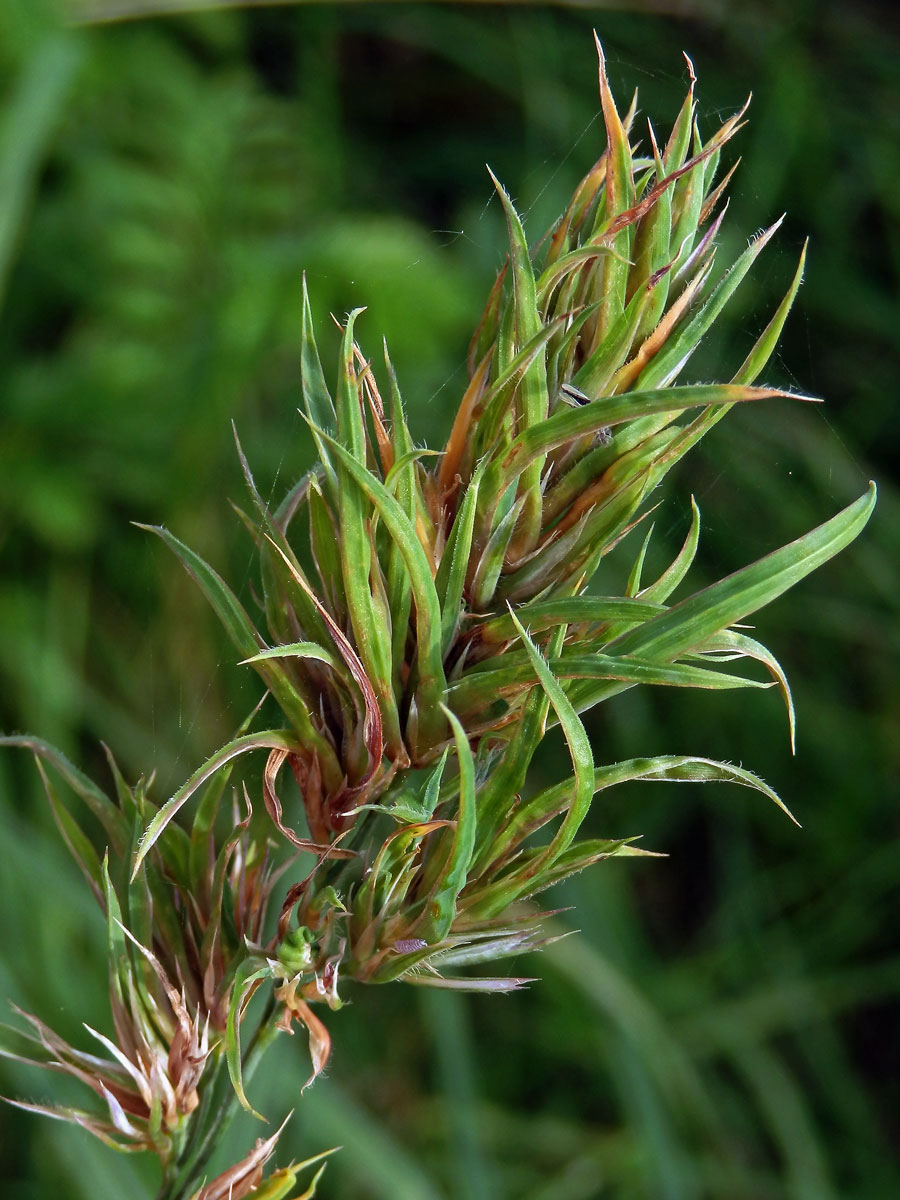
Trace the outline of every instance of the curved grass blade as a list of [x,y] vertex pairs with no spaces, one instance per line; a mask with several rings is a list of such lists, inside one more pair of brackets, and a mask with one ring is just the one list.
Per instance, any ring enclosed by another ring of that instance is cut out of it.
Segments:
[[241,660],[239,665],[249,665],[259,661],[263,661],[278,658],[302,658],[320,661],[331,667],[340,675],[343,669],[342,665],[335,655],[314,642],[303,641],[276,646],[263,650],[249,658]]
[[[687,755],[670,755],[630,759],[596,768],[593,781],[593,794],[626,782],[668,782],[691,783],[725,782],[749,788],[767,797],[795,823],[799,823],[775,791],[758,776],[742,767],[703,757]],[[505,857],[509,849],[533,834],[567,807],[574,783],[571,779],[544,790],[523,805],[497,839],[497,858]]]
[[651,524],[645,536],[638,554],[630,572],[626,585],[625,593],[628,598],[633,598],[639,593],[644,563],[655,526]]
[[[613,680],[625,682],[630,686],[643,685],[666,686],[722,690],[748,687],[764,689],[773,686],[769,682],[750,679],[709,668],[680,663],[667,663],[645,658],[594,653],[565,655],[550,659],[549,667],[558,679],[589,680]],[[495,701],[498,696],[530,687],[540,680],[532,662],[509,662],[511,654],[508,650],[498,666],[465,673],[460,680],[450,686],[448,697],[457,713],[467,714]]]
[[727,655],[719,661],[726,661],[735,657],[749,657],[763,664],[771,674],[783,698],[788,716],[791,752],[796,754],[796,718],[792,695],[787,676],[777,659],[763,644],[748,636],[732,630],[724,630],[717,634],[700,648],[700,653],[725,651]]
[[308,748],[298,741],[296,734],[287,730],[269,730],[261,732],[244,735],[228,743],[208,759],[156,813],[144,833],[134,859],[131,880],[135,879],[143,861],[166,827],[198,788],[229,762],[246,753],[259,749],[277,749],[292,753],[308,752]]
[[68,810],[58,798],[40,758],[36,758],[36,762],[43,786],[55,820],[65,843],[99,903],[103,906],[103,872],[100,859],[92,843]]
[[240,1025],[246,1006],[252,995],[263,980],[273,976],[273,968],[265,962],[260,967],[260,958],[250,957],[237,967],[229,1003],[224,1041],[228,1071],[234,1092],[241,1106],[249,1113],[262,1121],[267,1120],[250,1105],[244,1091],[240,1034]]
[[655,582],[642,589],[638,594],[641,600],[663,604],[683,580],[693,562],[699,541],[700,511],[692,495],[691,500],[692,517],[689,531],[679,552],[674,560]]

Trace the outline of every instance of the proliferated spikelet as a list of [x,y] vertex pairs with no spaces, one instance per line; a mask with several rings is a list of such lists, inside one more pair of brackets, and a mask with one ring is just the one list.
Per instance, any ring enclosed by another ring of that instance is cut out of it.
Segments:
[[[645,516],[644,503],[669,470],[737,403],[799,396],[758,385],[801,283],[805,250],[784,299],[742,365],[722,384],[681,382],[694,350],[718,318],[781,222],[764,231],[724,270],[715,263],[728,179],[716,179],[721,151],[742,125],[745,107],[704,139],[695,120],[694,79],[664,147],[649,128],[650,153],[642,158],[629,142],[635,109],[619,118],[598,43],[600,99],[608,143],[554,228],[531,250],[511,199],[494,179],[509,232],[509,250],[469,349],[469,380],[447,443],[438,455],[413,445],[396,377],[386,354],[387,402],[354,333],[359,310],[344,325],[336,388],[330,391],[319,357],[305,285],[301,356],[303,402],[321,461],[273,511],[263,502],[241,452],[253,510],[246,519],[259,549],[268,638],[264,638],[219,576],[164,528],[157,531],[196,576],[245,662],[255,668],[283,710],[290,728],[245,735],[209,761],[152,820],[144,851],[201,783],[238,753],[266,748],[265,804],[278,829],[293,845],[318,855],[318,867],[291,893],[280,923],[285,936],[292,907],[307,948],[290,995],[336,1002],[337,969],[358,979],[508,990],[520,979],[449,977],[446,972],[540,945],[540,916],[521,902],[604,856],[642,853],[627,839],[575,840],[595,791],[630,779],[729,780],[782,801],[750,771],[700,758],[673,756],[596,768],[578,713],[636,684],[727,689],[768,685],[722,666],[745,658],[762,663],[785,699],[793,739],[793,709],[785,674],[766,648],[734,626],[855,538],[872,510],[873,492],[800,540],[672,607],[667,603],[689,570],[699,539],[698,509],[681,552],[657,580],[643,581],[644,542],[621,596],[600,596],[588,590],[600,562]],[[522,802],[530,761],[549,724],[563,727],[575,768],[572,779]],[[284,813],[277,778],[286,764],[298,783],[304,812]],[[310,557],[303,563],[292,540],[302,521],[308,528]],[[535,848],[532,836],[553,827],[547,845]]]
[[[331,1040],[312,1004],[339,1007],[341,978],[487,991],[515,991],[524,978],[464,973],[546,944],[545,917],[531,900],[561,880],[607,857],[643,854],[628,837],[578,839],[595,793],[629,781],[730,782],[755,790],[784,808],[777,794],[751,771],[700,756],[672,755],[596,766],[580,713],[635,685],[723,689],[776,686],[784,699],[793,740],[793,707],[786,677],[773,655],[737,625],[841,550],[861,532],[874,506],[874,488],[829,521],[727,578],[671,604],[695,557],[700,520],[696,504],[684,546],[657,579],[644,581],[645,537],[620,595],[590,591],[599,563],[647,515],[646,501],[668,472],[737,403],[803,397],[758,385],[800,285],[804,255],[779,307],[744,361],[724,383],[691,383],[683,377],[695,352],[779,226],[764,231],[724,270],[715,262],[728,178],[717,180],[721,151],[741,126],[744,108],[704,139],[694,116],[694,79],[664,147],[649,129],[647,155],[631,144],[634,106],[623,119],[616,110],[598,43],[600,95],[607,144],[556,225],[531,249],[513,202],[495,179],[510,248],[470,345],[468,382],[446,445],[438,454],[413,445],[391,361],[385,352],[385,393],[355,337],[358,310],[344,324],[336,385],[330,390],[319,357],[304,283],[301,356],[303,405],[320,459],[274,510],[263,501],[239,447],[252,510],[244,517],[258,548],[266,634],[212,567],[165,528],[156,530],[201,585],[243,663],[255,670],[284,715],[284,728],[245,730],[210,758],[160,810],[119,797],[126,813],[147,825],[138,846],[86,783],[35,739],[6,739],[51,760],[109,825],[120,862],[134,850],[130,888],[155,879],[151,925],[135,934],[159,968],[210,1020],[238,1097],[245,1104],[240,1026],[251,996],[265,984],[280,1029],[307,1028],[315,1078],[327,1062]],[[219,798],[236,760],[260,749],[267,753],[262,787],[265,810],[292,853],[314,856],[285,892],[274,934],[263,934],[264,912],[280,873],[269,867],[269,847],[246,819],[223,845],[210,840]],[[563,730],[573,765],[571,777],[529,796],[527,774],[536,749],[553,724]],[[262,1142],[246,1161],[196,1194],[198,1200],[254,1188],[271,1145]],[[102,877],[74,823],[63,817],[63,831],[99,895]],[[190,837],[172,820],[198,791],[203,796]],[[194,942],[180,948],[170,920],[174,911],[186,913]],[[771,683],[739,672],[746,661],[763,665]],[[238,906],[233,923],[220,921],[223,894]],[[295,778],[301,805],[287,795],[284,767]],[[171,880],[188,881],[173,907]],[[207,931],[229,924],[227,945]]]

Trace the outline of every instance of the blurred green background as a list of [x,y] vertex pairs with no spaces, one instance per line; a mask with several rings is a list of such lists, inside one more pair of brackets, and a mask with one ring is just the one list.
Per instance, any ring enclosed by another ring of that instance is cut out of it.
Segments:
[[[343,1143],[319,1193],[334,1200],[584,1200],[600,1197],[887,1200],[900,1194],[898,865],[900,505],[894,488],[900,315],[900,31],[895,7],[824,1],[605,5],[225,5],[69,0],[67,27],[39,0],[1,0],[0,42],[0,728],[39,733],[104,782],[103,739],[131,777],[154,770],[163,796],[234,730],[256,692],[177,562],[129,521],[166,523],[251,596],[251,546],[227,502],[243,495],[230,426],[233,418],[261,485],[277,497],[312,460],[297,408],[301,271],[305,269],[327,356],[336,348],[328,313],[369,304],[358,332],[372,355],[387,336],[416,433],[435,444],[463,388],[465,346],[502,256],[503,224],[483,163],[507,184],[536,239],[602,148],[591,27],[598,27],[621,104],[639,86],[641,110],[665,133],[685,92],[687,49],[699,75],[699,116],[707,129],[754,90],[723,258],[787,208],[789,218],[693,377],[728,377],[786,288],[805,235],[812,238],[807,278],[768,380],[826,396],[824,409],[781,403],[734,412],[677,472],[657,521],[660,556],[681,542],[693,491],[705,515],[696,587],[799,535],[879,480],[881,505],[860,543],[757,618],[756,627],[790,672],[801,723],[793,760],[777,697],[629,691],[589,720],[598,760],[684,751],[740,761],[773,783],[805,826],[800,832],[754,795],[722,786],[647,785],[606,795],[591,818],[597,835],[634,835],[670,858],[599,866],[551,896],[577,935],[512,969],[543,978],[520,996],[467,998],[391,986],[360,993],[329,1022],[336,1047],[328,1078],[300,1100],[306,1069],[302,1039],[288,1043],[252,1097],[274,1115],[296,1106],[279,1159]],[[58,841],[30,761],[0,755],[0,992],[80,1040],[83,1019],[107,1028],[101,918]],[[77,1131],[4,1107],[0,1112],[0,1177],[9,1200],[152,1195],[153,1165],[117,1156]],[[71,1095],[55,1079],[0,1062],[0,1092],[29,1100]],[[540,769],[552,780],[566,770],[563,743],[552,737]],[[260,1130],[238,1123],[226,1158],[238,1158]],[[610,586],[623,583],[624,558],[609,565]]]

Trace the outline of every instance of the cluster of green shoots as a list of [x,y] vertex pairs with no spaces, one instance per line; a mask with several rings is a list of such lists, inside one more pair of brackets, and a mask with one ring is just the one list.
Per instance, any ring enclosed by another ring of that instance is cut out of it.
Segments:
[[[114,1147],[150,1149],[162,1162],[161,1200],[312,1196],[322,1164],[300,1194],[298,1177],[313,1161],[263,1174],[278,1133],[211,1182],[205,1166],[236,1103],[250,1107],[244,1088],[250,1069],[277,1032],[298,1023],[308,1032],[313,1082],[329,1058],[330,1038],[321,1012],[339,1007],[345,980],[501,992],[527,981],[489,971],[489,964],[536,949],[550,936],[536,896],[601,859],[640,854],[632,839],[578,837],[595,793],[632,780],[729,781],[782,801],[750,770],[683,754],[597,765],[579,714],[636,685],[720,689],[777,686],[794,723],[789,687],[778,661],[738,624],[842,549],[861,531],[874,505],[874,489],[812,532],[722,580],[670,604],[689,571],[699,538],[698,508],[680,552],[658,578],[644,579],[648,533],[617,596],[590,590],[599,563],[648,515],[646,501],[669,470],[736,404],[790,395],[758,384],[801,283],[802,257],[784,300],[727,384],[682,382],[692,356],[778,227],[758,235],[724,271],[715,261],[728,175],[717,183],[720,153],[741,126],[742,110],[704,140],[695,121],[694,80],[664,146],[650,129],[641,153],[630,140],[636,107],[619,117],[600,56],[600,93],[607,145],[553,229],[532,250],[509,195],[495,182],[508,228],[509,251],[471,343],[468,383],[447,443],[439,453],[413,444],[392,363],[377,371],[355,341],[356,311],[347,317],[333,389],[322,369],[304,288],[301,399],[320,459],[274,509],[262,500],[242,453],[249,499],[244,520],[258,551],[262,613],[252,617],[216,571],[166,529],[156,530],[204,590],[241,662],[251,666],[282,716],[264,729],[257,713],[160,808],[111,763],[116,792],[110,798],[45,742],[21,735],[2,741],[34,750],[60,829],[107,918],[113,1037],[89,1030],[103,1056],[71,1047],[34,1015],[6,1035],[4,1053],[72,1074],[92,1089],[98,1106],[89,1110],[22,1105],[78,1123]],[[541,791],[529,789],[529,765],[548,729],[560,725],[571,757],[572,775]],[[242,758],[265,751],[260,818],[246,784],[234,774]],[[99,841],[60,799],[46,764],[103,829]],[[262,1017],[248,1019],[249,1000],[263,991]]]

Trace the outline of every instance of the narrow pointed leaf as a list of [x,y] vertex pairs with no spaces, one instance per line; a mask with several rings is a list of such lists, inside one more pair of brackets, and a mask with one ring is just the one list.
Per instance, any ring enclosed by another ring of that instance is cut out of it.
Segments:
[[103,904],[103,873],[100,859],[91,842],[72,815],[59,799],[45,770],[40,758],[36,758],[37,764],[47,798],[57,825],[72,856],[84,875],[96,898]]
[[792,695],[787,676],[775,656],[763,645],[754,639],[733,630],[726,630],[718,633],[700,648],[702,653],[722,651],[728,651],[726,659],[739,656],[752,658],[766,666],[777,685],[784,701],[788,717],[790,742],[792,754],[796,752],[796,718]]
[[697,315],[688,321],[682,330],[676,333],[639,376],[636,386],[641,390],[664,386],[679,374],[703,337],[729,301],[760,254],[782,223],[782,218],[751,243],[723,277]]
[[452,728],[459,769],[459,800],[452,848],[440,881],[428,900],[428,915],[424,927],[428,931],[423,935],[428,942],[441,941],[449,931],[456,913],[457,897],[465,884],[476,841],[476,825],[475,774],[474,761],[466,733],[455,714],[442,705],[442,709]]
[[674,416],[691,407],[707,407],[783,397],[809,401],[815,399],[773,388],[759,388],[730,385],[688,385],[632,392],[619,396],[606,397],[581,408],[561,411],[519,435],[509,448],[503,460],[497,487],[503,490],[518,477],[529,462],[552,449],[610,426],[638,418],[661,414]]
[[583,726],[560,684],[517,618],[511,613],[515,625],[542,687],[547,694],[566,738],[575,771],[573,792],[571,805],[550,845],[537,861],[541,868],[550,865],[571,843],[588,810],[593,793],[594,764],[590,744]]
[[266,1119],[252,1107],[245,1094],[243,1083],[243,1069],[240,1030],[240,1025],[246,1005],[255,990],[263,980],[272,978],[272,969],[267,963],[261,966],[258,958],[250,957],[238,966],[231,993],[226,1023],[225,1040],[226,1061],[233,1089],[240,1104],[247,1112],[261,1120]]
[[639,598],[649,602],[664,603],[682,581],[693,563],[699,539],[700,517],[699,509],[692,495],[691,500],[692,515],[691,524],[684,543],[675,559],[653,584],[649,585],[640,591]]
[[344,592],[357,650],[378,701],[387,749],[397,758],[403,753],[397,699],[393,690],[392,630],[386,626],[371,580],[382,570],[372,551],[372,514],[368,500],[348,464],[368,478],[369,474],[366,466],[368,441],[361,407],[353,339],[354,321],[362,310],[356,309],[349,315],[342,340],[340,381],[338,391],[338,442],[323,430],[317,430],[317,436],[328,446],[338,476],[340,503],[340,549]]
[[468,484],[462,503],[459,508],[435,580],[435,585],[441,605],[441,642],[442,656],[446,654],[456,634],[463,605],[463,595],[471,551],[478,495],[483,467],[479,467]]
[[[664,611],[665,606],[642,598],[581,596],[564,599],[531,602],[515,610],[518,617],[533,633],[553,628],[561,623],[574,624],[595,624],[614,621],[638,624]],[[516,636],[515,626],[510,615],[506,614],[477,625],[478,639],[488,643],[508,641]]]
[[731,381],[736,384],[753,384],[767,364],[776,346],[802,281],[803,277],[808,243],[808,239],[804,244],[796,271],[789,289],[772,318],[756,342],[742,365]]
[[134,880],[144,859],[163,831],[193,794],[225,765],[243,754],[260,749],[279,749],[291,753],[302,753],[305,749],[298,741],[295,734],[287,730],[269,730],[242,736],[228,743],[208,759],[156,813],[145,831],[134,860],[132,875]]
[[[526,238],[521,222],[507,193],[491,173],[504,209],[510,241],[510,261],[512,266],[515,337],[517,349],[524,346],[543,329],[543,320],[537,304],[536,285]],[[519,431],[546,419],[548,413],[547,374],[543,355],[538,355],[523,374],[516,393],[516,424]],[[523,473],[520,483],[520,492],[523,502],[521,523],[514,540],[517,551],[522,554],[532,548],[540,528],[542,463],[537,459]]]
[[494,977],[449,978],[434,974],[421,972],[411,972],[402,976],[404,982],[418,986],[474,993],[507,993],[520,990],[530,983],[538,981],[533,977]]
[[870,482],[868,491],[830,520],[789,544],[682,601],[642,625],[623,634],[614,644],[616,653],[650,655],[657,659],[671,659],[697,646],[709,637],[769,603],[831,558],[856,538],[865,526],[873,510],[877,494],[875,484]]
[[331,433],[336,427],[336,415],[333,401],[326,383],[315,339],[305,273],[302,284],[303,298],[301,337],[301,384],[304,408],[307,416],[312,423],[314,437],[318,454],[323,466],[329,491],[332,497],[336,496],[337,485],[335,473],[328,454],[328,449],[317,436],[316,430],[321,429]]

